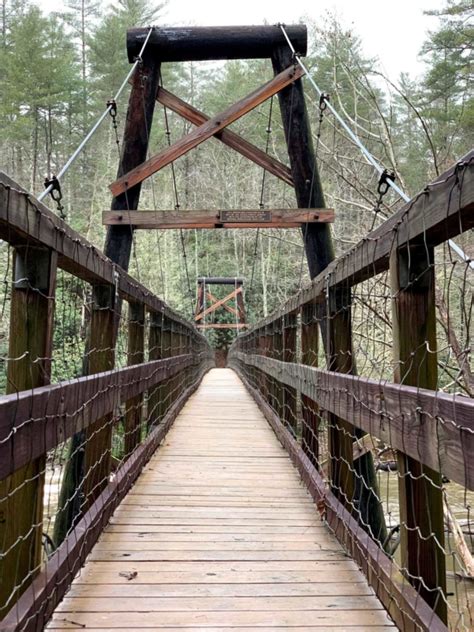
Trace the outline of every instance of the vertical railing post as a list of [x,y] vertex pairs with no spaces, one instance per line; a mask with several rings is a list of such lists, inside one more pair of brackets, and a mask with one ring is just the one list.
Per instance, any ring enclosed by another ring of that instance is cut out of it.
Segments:
[[[344,373],[353,373],[351,301],[350,290],[337,287],[328,289],[326,312],[326,352],[329,371]],[[352,512],[355,486],[353,459],[353,442],[355,435],[353,425],[333,414],[328,413],[328,433],[329,467],[331,486],[336,496]]]
[[[115,287],[111,285],[98,285],[92,287],[92,308],[89,337],[89,351],[86,361],[87,371],[89,375],[106,371],[113,369],[115,357],[115,343],[117,336],[117,325],[115,313]],[[90,425],[85,432],[84,459],[84,480],[83,484],[84,502],[81,510],[86,511],[107,485],[111,469],[112,427],[113,414],[110,414]]]
[[[438,388],[435,295],[434,253],[432,247],[422,244],[405,246],[395,251],[390,262],[393,314],[395,381],[402,384],[435,390]],[[427,603],[431,605],[441,619],[447,622],[446,589],[446,570],[443,503],[441,474],[424,466],[414,459],[399,452],[398,457],[401,549],[401,565],[409,580]]]
[[[151,312],[149,318],[149,349],[148,353],[149,361],[161,360],[164,356],[164,322],[165,318],[162,313],[155,312]],[[161,420],[162,396],[163,385],[159,384],[149,390],[148,395],[147,426],[149,430]]]
[[[283,347],[281,361],[292,363],[296,362],[297,326],[297,313],[286,313],[281,320],[283,329],[282,336]],[[281,384],[283,395],[282,402],[282,420],[295,437],[297,434],[297,392],[295,388]]]
[[[9,343],[7,373],[7,393],[13,393],[46,385],[50,383],[57,260],[56,253],[46,249],[29,246],[15,248],[14,254],[13,279],[11,298]],[[0,561],[0,619],[27,586],[41,565],[42,552],[43,496],[46,461],[46,456],[34,460],[0,483],[0,541],[6,554]]]
[[[316,315],[315,305],[312,303],[308,303],[302,306],[301,315],[301,341],[302,363],[314,367],[318,367],[319,335],[319,324]],[[319,426],[319,409],[317,403],[306,395],[302,395],[302,415],[303,419],[302,438],[302,448],[309,458],[315,467],[319,467],[319,440],[318,436]]]
[[[272,351],[271,358],[278,360],[283,360],[283,336],[284,318],[280,317],[273,321],[272,330]],[[274,396],[274,407],[278,416],[282,421],[284,418],[284,384],[275,378],[273,378]]]
[[[128,364],[131,365],[139,364],[144,362],[145,327],[145,309],[143,304],[132,302],[129,305],[128,340]],[[141,436],[141,429],[143,402],[143,393],[126,401],[125,426],[124,453],[126,458],[129,456],[140,442]]]

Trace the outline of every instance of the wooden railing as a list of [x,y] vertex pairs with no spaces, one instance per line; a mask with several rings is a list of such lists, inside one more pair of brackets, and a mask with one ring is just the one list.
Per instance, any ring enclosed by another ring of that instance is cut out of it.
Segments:
[[[229,364],[239,373],[297,465],[329,526],[366,574],[372,586],[399,627],[404,630],[446,630],[449,609],[446,579],[447,550],[443,509],[443,475],[467,490],[474,490],[474,401],[466,396],[440,392],[437,381],[434,247],[474,227],[474,152],[470,153],[327,269],[274,313],[237,338],[229,353]],[[393,346],[392,381],[382,374],[377,380],[356,376],[356,356],[353,346],[353,317],[359,284],[388,271],[390,281],[386,301],[392,308],[391,324],[386,326],[382,344]],[[371,450],[376,440],[397,455],[400,548],[396,556],[390,546]],[[469,614],[456,611],[456,606],[449,611],[457,629],[469,629]],[[467,276],[473,273],[469,262],[459,262]],[[326,368],[317,368],[318,357],[325,358]]]
[[[5,175],[0,174],[0,238],[12,247],[12,284],[4,300],[10,305],[8,349],[5,357],[7,393],[0,398],[0,593],[1,630],[40,630],[69,586],[108,519],[166,433],[175,416],[213,362],[208,342],[195,328],[46,208]],[[88,331],[83,364],[83,377],[67,376],[66,380],[50,385],[55,341],[55,306],[58,300],[56,285],[58,268],[85,282],[89,299]],[[63,473],[57,486],[58,504],[49,517],[55,531],[47,536],[54,548],[45,564],[43,541],[46,517],[44,508],[45,482],[50,460]],[[114,368],[119,329],[125,342],[126,366]]]

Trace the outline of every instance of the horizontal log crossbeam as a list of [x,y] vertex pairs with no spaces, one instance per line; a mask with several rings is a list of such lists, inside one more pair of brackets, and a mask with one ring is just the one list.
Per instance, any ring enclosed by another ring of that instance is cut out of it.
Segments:
[[171,163],[246,114],[272,96],[301,77],[304,71],[298,66],[291,66],[259,88],[180,139],[173,144],[116,180],[109,187],[112,193],[116,197],[144,180]]
[[103,216],[103,225],[123,225],[132,226],[136,229],[206,229],[267,228],[297,228],[309,223],[330,223],[334,221],[334,211],[329,209],[270,209],[227,210],[223,211],[205,210],[189,210],[179,211],[173,210],[153,211],[149,210],[137,211],[104,211]]
[[[161,62],[196,61],[226,59],[246,59],[269,58],[277,46],[287,46],[286,40],[279,26],[275,25],[237,26],[189,27],[175,27],[153,28],[145,52],[146,56],[154,56]],[[129,61],[133,63],[138,55],[149,32],[149,27],[140,27],[127,30],[127,49]],[[307,29],[305,25],[298,24],[294,25],[285,25],[285,29],[297,53],[305,56],[307,51]]]
[[[226,145],[263,168],[289,185],[294,186],[291,170],[287,166],[263,151],[234,132],[230,130],[225,129],[214,135],[216,138]],[[157,101],[161,104],[179,115],[186,120],[197,126],[204,125],[210,118],[200,111],[165,89],[160,86],[157,96]]]

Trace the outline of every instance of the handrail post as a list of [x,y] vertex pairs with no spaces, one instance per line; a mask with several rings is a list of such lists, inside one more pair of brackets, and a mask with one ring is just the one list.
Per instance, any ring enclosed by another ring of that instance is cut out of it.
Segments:
[[[433,248],[424,243],[417,245],[413,244],[397,249],[392,255],[390,262],[390,272],[392,293],[394,373],[395,382],[407,385],[436,390],[438,386],[437,363],[434,254]],[[398,457],[401,554],[401,566],[410,581],[443,621],[447,623],[446,584],[446,570],[442,480],[440,473],[399,452]]]
[[[92,309],[89,336],[89,351],[86,361],[87,369],[86,373],[90,375],[114,369],[116,332],[117,325],[115,308],[116,304],[115,287],[111,285],[95,285],[92,289]],[[111,467],[112,431],[112,425],[113,415],[110,414],[90,425],[85,433],[84,456],[84,476],[83,487],[84,501],[81,508],[83,512],[87,510],[107,485]]]
[[[134,365],[144,362],[145,328],[145,309],[143,304],[130,301],[129,306],[128,335],[128,365]],[[128,400],[126,404],[124,450],[125,458],[128,458],[139,443],[141,438],[141,429],[143,402],[143,393]]]
[[[7,373],[7,393],[33,389],[50,383],[57,260],[57,254],[46,248],[37,248],[29,245],[16,248],[14,252],[13,277],[11,296],[9,343]],[[35,460],[0,482],[0,498],[4,499],[0,506],[0,540],[3,550],[8,552],[0,562],[0,619],[8,609],[5,605],[10,598],[10,607],[27,586],[41,566],[42,554],[43,497],[46,455]]]
[[[149,319],[149,336],[148,355],[149,361],[159,360],[165,357],[164,346],[164,324],[165,318],[162,313],[150,312]],[[161,417],[163,384],[162,383],[149,390],[148,395],[147,418],[147,428],[149,430],[160,421]]]
[[[282,337],[283,345],[282,355],[281,359],[285,362],[295,363],[297,359],[296,356],[297,332],[297,313],[294,312],[285,314],[282,319],[283,333]],[[297,392],[295,388],[282,385],[282,419],[289,430],[296,436],[297,434]]]
[[[319,325],[316,317],[315,306],[312,302],[302,305],[301,312],[301,339],[302,363],[314,367],[318,367],[319,335]],[[319,408],[315,401],[311,399],[306,395],[302,395],[302,415],[303,419],[302,438],[302,448],[309,458],[315,467],[319,467],[319,440],[318,436],[319,426]]]
[[[353,367],[351,301],[350,290],[338,287],[329,289],[326,310],[327,317],[326,325],[327,339],[326,348],[328,370],[343,373],[351,373]],[[335,494],[346,506],[349,511],[354,511],[353,501],[355,488],[355,481],[353,459],[353,442],[355,435],[355,429],[350,423],[334,414],[329,412],[328,417],[329,424],[328,429],[329,465],[331,486]]]

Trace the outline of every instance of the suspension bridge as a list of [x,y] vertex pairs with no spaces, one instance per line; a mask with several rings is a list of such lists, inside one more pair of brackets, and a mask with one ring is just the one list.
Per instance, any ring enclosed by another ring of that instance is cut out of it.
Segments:
[[[115,112],[114,98],[71,158],[38,198],[0,172],[0,238],[8,245],[3,313],[9,324],[5,394],[0,395],[0,630],[21,631],[88,629],[101,630],[254,629],[435,631],[472,629],[473,530],[470,514],[474,484],[474,410],[469,349],[458,344],[452,312],[455,306],[469,339],[472,235],[474,223],[474,151],[463,157],[410,200],[315,83],[302,60],[308,45],[305,26],[139,28],[128,31],[127,50],[132,67],[115,98],[132,82],[117,179],[110,186],[113,204],[102,216],[108,233],[102,253],[43,203],[50,192],[61,210],[61,181],[107,115]],[[258,323],[246,322],[242,278],[200,277],[194,322],[186,320],[128,273],[135,230],[285,228],[300,227],[312,282]],[[295,190],[297,209],[259,209],[138,210],[142,182],[210,138],[216,138]],[[326,208],[302,83],[306,75],[318,93],[320,111],[335,116],[378,176],[378,204],[389,189],[402,197],[404,206],[379,224],[343,256],[335,259],[330,227],[335,212]],[[161,63],[248,58],[270,59],[275,78],[211,118],[159,85]],[[277,94],[289,157],[289,167],[226,127]],[[158,102],[196,126],[186,135],[150,157],[149,142],[154,109]],[[214,352],[201,330],[214,325],[205,318],[224,308],[238,334],[229,351],[226,368],[215,369]],[[447,348],[457,359],[460,371],[452,383],[440,385],[439,366]],[[234,288],[219,300],[209,288],[220,283]],[[58,350],[58,339],[72,343]]]

